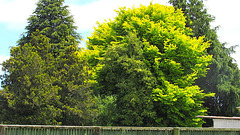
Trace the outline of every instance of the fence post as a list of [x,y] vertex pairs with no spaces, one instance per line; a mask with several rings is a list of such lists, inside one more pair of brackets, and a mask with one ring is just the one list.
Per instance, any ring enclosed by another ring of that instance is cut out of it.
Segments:
[[180,128],[174,128],[173,131],[173,135],[180,135]]
[[2,124],[0,127],[0,135],[5,135],[5,128]]
[[95,127],[94,130],[94,135],[101,135],[101,128],[99,127]]

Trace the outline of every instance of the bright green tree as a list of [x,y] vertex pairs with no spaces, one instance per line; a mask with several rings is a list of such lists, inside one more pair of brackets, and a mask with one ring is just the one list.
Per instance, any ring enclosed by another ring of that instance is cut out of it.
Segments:
[[212,46],[206,51],[211,55],[213,55],[212,64],[208,66],[210,69],[205,77],[199,78],[196,82],[197,85],[207,93],[210,92],[216,93],[214,97],[210,97],[205,100],[204,106],[208,107],[208,114],[211,115],[229,116],[233,116],[237,115],[237,111],[236,107],[240,105],[239,94],[240,90],[239,83],[239,79],[235,78],[240,78],[238,69],[237,65],[233,63],[233,58],[229,55],[233,52],[233,48],[226,48],[224,44],[220,43],[216,32],[217,28],[212,29],[210,24],[215,18],[208,14],[205,8],[202,0],[170,0],[170,3],[177,9],[181,9],[186,17],[187,21],[186,26],[190,27],[194,31],[192,36],[196,37],[205,36],[204,40],[209,42]]
[[[206,53],[206,49],[210,45],[203,41],[203,37],[195,38],[190,38],[191,30],[185,27],[185,18],[183,14],[180,10],[176,10],[172,7],[164,6],[157,4],[151,4],[148,6],[141,6],[137,8],[130,9],[122,8],[118,11],[118,16],[111,21],[100,24],[98,26],[89,38],[88,48],[94,50],[99,50],[99,69],[98,73],[99,93],[102,95],[111,95],[116,97],[117,109],[122,110],[116,115],[119,115],[116,125],[130,125],[134,126],[141,125],[148,126],[152,125],[157,126],[198,126],[202,124],[202,120],[194,117],[197,115],[201,115],[205,114],[205,109],[202,105],[204,97],[211,95],[203,93],[198,86],[192,85],[196,79],[206,74],[207,67],[212,57]],[[151,111],[153,101],[153,111]],[[130,36],[132,32],[134,36]]]
[[53,124],[76,125],[89,125],[96,112],[93,107],[94,101],[90,87],[91,83],[89,80],[90,75],[86,60],[82,58],[80,54],[83,53],[78,47],[80,36],[76,33],[76,28],[73,24],[72,16],[70,16],[66,6],[63,5],[64,0],[41,0],[37,3],[37,7],[32,16],[28,20],[28,25],[26,28],[27,31],[19,41],[18,46],[11,49],[11,58],[2,64],[7,73],[4,78],[3,85],[9,108],[13,110],[14,118],[6,121],[10,123],[27,124]]

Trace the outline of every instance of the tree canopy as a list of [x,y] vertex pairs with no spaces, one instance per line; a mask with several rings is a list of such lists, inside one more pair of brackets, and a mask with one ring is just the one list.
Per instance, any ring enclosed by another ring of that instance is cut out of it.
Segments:
[[4,76],[3,87],[4,89],[2,93],[4,98],[7,100],[7,110],[4,116],[12,118],[5,121],[6,123],[25,124],[52,124],[75,125],[86,125],[91,123],[91,119],[95,116],[95,111],[93,107],[95,101],[93,97],[89,79],[90,73],[85,59],[81,58],[83,52],[78,48],[80,36],[76,31],[72,17],[69,13],[67,6],[63,6],[64,0],[41,0],[37,3],[37,7],[32,16],[29,17],[28,22],[27,31],[19,41],[17,46],[11,49],[11,58],[3,63],[3,68],[6,73]]
[[208,113],[209,115],[228,116],[234,116],[238,115],[238,110],[235,108],[240,105],[239,94],[239,78],[239,70],[234,60],[230,55],[233,51],[233,47],[229,48],[226,48],[225,43],[220,43],[216,32],[218,27],[212,29],[210,24],[214,19],[214,17],[208,14],[206,9],[204,8],[204,4],[202,0],[170,0],[170,3],[177,9],[181,9],[186,17],[187,21],[186,26],[190,27],[193,31],[192,36],[198,37],[203,36],[205,41],[209,41],[212,46],[207,49],[208,54],[212,55],[213,57],[211,64],[208,66],[210,70],[208,72],[206,76],[201,78],[197,79],[196,84],[207,93],[212,91],[216,95],[213,97],[206,98],[204,106],[209,108]]
[[[140,126],[146,126],[152,124],[162,126],[198,126],[202,124],[202,121],[194,116],[205,114],[206,110],[202,105],[204,97],[212,95],[203,93],[198,86],[192,85],[196,79],[206,74],[207,66],[211,60],[211,56],[207,54],[206,50],[209,46],[209,42],[204,42],[204,37],[194,38],[191,37],[191,29],[185,27],[186,20],[183,14],[180,10],[176,10],[172,7],[164,6],[157,4],[151,4],[148,6],[142,6],[130,9],[122,8],[117,12],[119,15],[112,20],[99,24],[90,37],[89,36],[88,48],[92,50],[99,50],[100,58],[98,58],[99,69],[97,78],[99,86],[98,92],[102,95],[110,95],[116,97],[116,108],[122,111],[118,111],[119,117],[114,125],[133,125],[137,123]],[[129,120],[136,114],[140,117],[134,117],[137,119]],[[152,102],[154,112],[148,111],[152,109]]]
[[11,48],[11,58],[2,63],[4,72],[2,84],[3,90],[0,91],[0,122],[11,124],[47,124],[80,125],[137,126],[180,126],[184,127],[191,126],[200,126],[205,122],[200,118],[196,118],[197,115],[207,115],[207,106],[211,115],[223,115],[230,116],[237,113],[236,107],[239,103],[240,72],[230,56],[233,50],[225,47],[225,45],[219,42],[216,32],[216,28],[212,29],[209,23],[215,19],[208,14],[201,0],[169,0],[174,7],[155,4],[130,8],[123,7],[116,11],[117,15],[114,19],[99,23],[87,41],[87,49],[79,48],[81,36],[76,32],[77,28],[74,24],[73,18],[64,4],[64,0],[40,0],[33,14],[29,17],[25,32],[19,40],[16,47]]

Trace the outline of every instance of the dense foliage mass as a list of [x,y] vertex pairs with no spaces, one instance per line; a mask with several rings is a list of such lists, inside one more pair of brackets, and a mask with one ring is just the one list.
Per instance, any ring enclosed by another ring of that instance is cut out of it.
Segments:
[[41,0],[37,3],[37,7],[33,15],[28,20],[28,25],[26,28],[27,31],[19,41],[17,46],[11,49],[11,58],[3,63],[3,68],[6,73],[2,85],[4,89],[2,92],[3,101],[7,107],[3,108],[4,112],[1,118],[5,123],[24,124],[52,124],[79,125],[90,124],[91,120],[95,113],[93,107],[94,101],[90,87],[90,82],[88,81],[89,71],[86,61],[80,57],[79,53],[83,53],[78,48],[80,37],[76,32],[76,28],[73,24],[73,20],[69,13],[66,6],[63,6],[64,0]]
[[208,115],[225,116],[235,116],[239,115],[238,110],[235,108],[240,105],[239,95],[240,93],[240,75],[239,70],[233,59],[230,55],[233,51],[233,48],[226,48],[224,44],[219,42],[216,32],[217,28],[212,29],[210,23],[215,19],[210,15],[209,15],[204,7],[202,0],[170,0],[170,3],[177,9],[181,8],[181,9],[186,17],[187,21],[186,25],[194,31],[192,36],[196,37],[205,36],[204,40],[209,42],[212,46],[206,51],[213,56],[212,63],[209,67],[210,69],[205,77],[199,78],[195,83],[207,93],[210,92],[216,93],[214,97],[210,97],[205,100],[204,106],[208,107]]
[[2,63],[5,74],[1,77],[3,90],[0,91],[0,122],[11,124],[51,124],[76,125],[136,126],[199,126],[203,125],[203,120],[194,116],[207,114],[207,106],[211,115],[225,115],[230,116],[238,113],[235,108],[239,103],[240,74],[236,64],[232,63],[233,59],[230,57],[231,49],[227,49],[217,38],[216,29],[211,29],[210,22],[215,19],[205,11],[202,0],[169,0],[174,7],[152,4],[135,8],[121,8],[117,11],[118,15],[114,19],[98,24],[87,42],[88,49],[82,49],[78,47],[81,37],[76,31],[77,27],[73,25],[73,20],[64,4],[64,0],[40,0],[33,15],[29,17],[25,32],[18,42],[18,46],[11,48],[11,58]]
[[203,115],[207,111],[202,107],[203,98],[210,95],[202,93],[199,87],[193,85],[195,79],[205,75],[209,61],[211,60],[211,56],[206,54],[206,48],[209,47],[209,43],[203,41],[203,37],[195,38],[190,38],[191,30],[185,27],[185,18],[180,10],[176,10],[172,7],[164,6],[157,4],[151,4],[147,7],[143,6],[131,9],[122,8],[118,11],[118,15],[114,20],[100,24],[98,26],[89,38],[88,48],[92,50],[98,50],[100,54],[98,59],[99,61],[98,65],[99,67],[97,75],[98,87],[98,94],[105,96],[114,96],[116,99],[116,110],[117,117],[112,121],[113,125],[146,126],[197,126],[202,124],[201,120],[194,117],[197,115]]

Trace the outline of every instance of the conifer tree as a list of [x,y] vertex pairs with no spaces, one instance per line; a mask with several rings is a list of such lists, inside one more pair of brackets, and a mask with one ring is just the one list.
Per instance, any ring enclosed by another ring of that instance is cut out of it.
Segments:
[[[11,58],[3,63],[3,66],[9,74],[10,75],[6,75],[3,85],[5,93],[5,97],[8,102],[8,107],[7,115],[12,115],[10,120],[4,121],[8,123],[25,124],[59,124],[56,120],[58,115],[61,114],[61,110],[57,107],[60,98],[58,95],[58,90],[61,89],[57,86],[53,86],[54,79],[46,72],[52,64],[51,62],[52,56],[47,54],[50,48],[50,44],[49,44],[47,39],[43,36],[40,37],[32,36],[32,41],[22,46],[18,46],[11,49]],[[42,52],[48,60],[46,60],[37,53],[45,50],[46,53]],[[40,46],[42,46],[42,49],[36,49]],[[40,40],[42,41],[36,41],[35,39]]]
[[7,106],[13,111],[14,119],[8,120],[9,123],[26,124],[53,124],[76,125],[81,125],[90,124],[92,118],[95,112],[92,106],[94,102],[89,85],[88,80],[89,74],[86,61],[82,60],[79,56],[80,51],[78,47],[80,36],[76,31],[72,16],[70,16],[66,6],[64,6],[64,0],[41,0],[37,3],[37,7],[32,16],[29,17],[28,22],[27,31],[19,41],[17,47],[13,47],[11,50],[11,58],[3,63],[4,70],[9,73],[5,75],[3,83],[5,94],[9,105]]
[[233,48],[226,48],[224,43],[220,43],[216,32],[218,27],[212,29],[210,24],[214,19],[214,17],[208,14],[205,8],[202,0],[170,0],[169,2],[177,9],[181,8],[187,20],[186,26],[192,29],[193,36],[197,37],[201,36],[205,36],[204,40],[211,42],[211,46],[212,47],[208,48],[208,53],[213,56],[212,63],[209,67],[210,69],[205,77],[199,78],[195,83],[202,88],[206,93],[211,92],[216,93],[214,97],[207,98],[204,105],[209,108],[207,113],[210,115],[231,116],[236,116],[238,111],[236,109],[240,102],[239,99],[240,86],[239,88],[239,78],[239,71],[236,64],[234,62],[233,58],[229,55],[233,52]]
[[19,45],[23,45],[29,41],[31,37],[31,34],[35,32],[38,28],[39,32],[49,38],[52,45],[52,52],[53,56],[58,56],[58,53],[63,52],[63,48],[71,46],[69,44],[65,44],[64,41],[66,41],[70,43],[76,48],[78,44],[75,43],[80,40],[80,36],[76,31],[77,27],[73,25],[74,22],[72,16],[69,15],[69,10],[68,12],[67,6],[64,6],[64,0],[41,0],[37,3],[37,7],[34,12],[32,16],[28,18],[28,25],[26,28],[27,32],[24,35],[19,41]]

